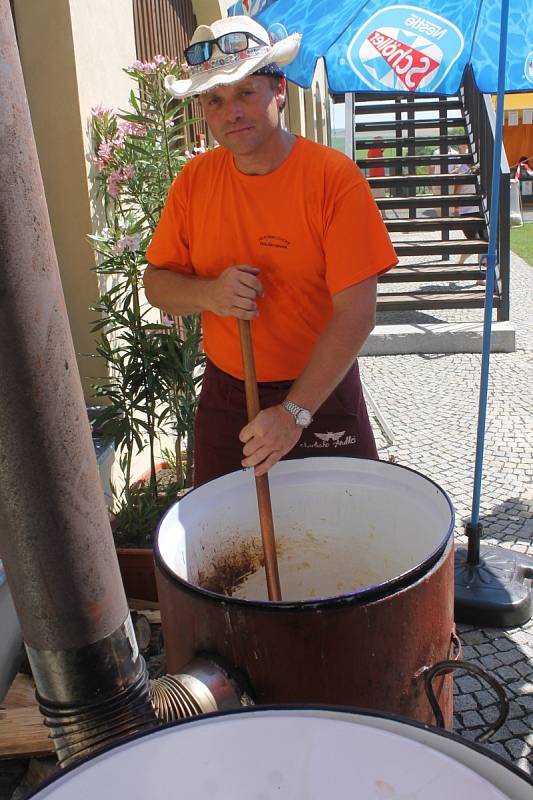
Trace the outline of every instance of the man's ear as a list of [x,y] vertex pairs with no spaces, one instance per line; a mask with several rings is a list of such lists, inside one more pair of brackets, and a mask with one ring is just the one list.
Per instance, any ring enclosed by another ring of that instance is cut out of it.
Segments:
[[287,82],[285,77],[280,77],[276,89],[276,99],[279,110],[282,111],[285,106],[286,102]]

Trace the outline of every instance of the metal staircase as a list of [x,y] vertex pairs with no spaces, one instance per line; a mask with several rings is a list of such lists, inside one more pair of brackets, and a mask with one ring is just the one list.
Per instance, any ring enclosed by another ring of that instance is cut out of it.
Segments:
[[[486,226],[486,206],[479,178],[476,174],[454,174],[453,168],[466,163],[471,169],[480,157],[474,158],[468,116],[460,97],[427,97],[420,101],[405,95],[376,101],[376,95],[358,96],[354,104],[355,139],[354,144],[357,163],[367,176],[371,168],[385,167],[385,175],[368,179],[400,260],[399,266],[380,277],[378,292],[378,311],[483,308],[485,299],[483,257],[487,251],[487,242],[478,239],[468,240],[463,233],[464,228],[473,231]],[[376,146],[377,135],[388,157],[368,159],[367,151]],[[459,217],[452,213],[453,207],[475,207],[475,212]],[[471,186],[473,191],[466,194],[454,194],[454,187],[459,184]],[[495,308],[500,309],[500,287],[497,282],[493,300]],[[457,149],[462,144],[468,145],[467,153],[448,153],[449,148]],[[465,264],[457,263],[461,254],[469,255]]]

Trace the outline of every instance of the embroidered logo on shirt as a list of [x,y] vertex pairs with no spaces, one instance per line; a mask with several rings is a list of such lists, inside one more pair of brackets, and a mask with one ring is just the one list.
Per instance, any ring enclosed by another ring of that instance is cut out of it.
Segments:
[[357,442],[356,436],[350,434],[346,435],[346,431],[339,432],[314,433],[314,436],[320,441],[304,442],[299,443],[299,447],[307,449],[311,449],[336,448],[351,445]]
[[287,240],[285,238],[274,235],[267,235],[259,237],[259,245],[265,247],[270,247],[284,249],[288,249],[291,243]]

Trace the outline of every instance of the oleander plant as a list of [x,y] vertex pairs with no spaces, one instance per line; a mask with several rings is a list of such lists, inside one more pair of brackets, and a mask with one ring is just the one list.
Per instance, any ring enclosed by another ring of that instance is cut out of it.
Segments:
[[[196,315],[174,318],[164,314],[157,315],[144,299],[141,278],[146,265],[145,253],[159,219],[171,183],[189,159],[205,147],[193,147],[194,126],[190,101],[176,101],[164,90],[163,81],[168,73],[179,77],[185,69],[173,59],[156,55],[150,63],[137,61],[125,71],[136,84],[129,96],[129,109],[120,112],[99,105],[91,115],[93,188],[97,207],[102,209],[103,220],[99,234],[89,236],[96,253],[95,269],[99,283],[99,301],[91,308],[98,314],[91,329],[98,337],[94,362],[100,369],[93,383],[95,402],[101,405],[98,424],[103,434],[113,438],[123,476],[123,489],[115,493],[114,512],[115,540],[118,545],[150,546],[157,521],[179,492],[192,484],[193,470],[194,420],[203,361],[200,317]],[[172,461],[172,480],[163,487],[158,483],[157,454],[161,451],[160,438],[163,433],[176,438]],[[132,480],[133,457],[148,447],[150,474],[141,484]]]

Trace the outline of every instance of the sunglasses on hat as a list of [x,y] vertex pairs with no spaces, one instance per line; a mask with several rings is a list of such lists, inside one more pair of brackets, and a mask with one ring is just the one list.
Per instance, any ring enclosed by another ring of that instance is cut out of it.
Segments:
[[260,45],[269,45],[269,43],[262,41],[253,35],[247,32],[231,32],[214,39],[194,43],[185,49],[184,54],[187,62],[189,66],[196,66],[205,62],[211,58],[213,51],[213,46],[216,44],[220,51],[226,55],[238,53],[247,50],[250,45],[250,41]]

